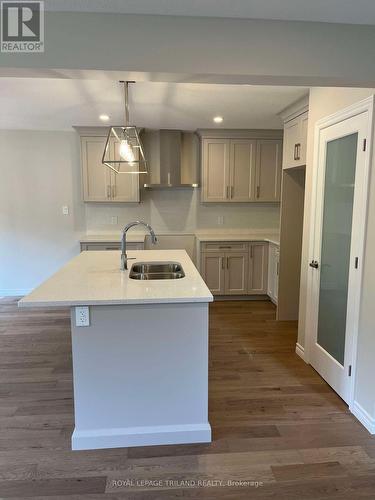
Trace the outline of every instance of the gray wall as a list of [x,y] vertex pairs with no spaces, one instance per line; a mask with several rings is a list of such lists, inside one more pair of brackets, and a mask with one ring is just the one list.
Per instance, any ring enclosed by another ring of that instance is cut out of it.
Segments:
[[[147,73],[147,79],[211,82],[290,84],[295,85],[350,85],[375,86],[375,65],[371,64],[375,43],[375,26],[318,23],[186,17],[46,12],[45,54],[0,54],[0,68],[44,68],[50,77],[57,73],[50,69],[126,71]],[[16,74],[4,70],[2,74]]]
[[[0,174],[0,294],[21,295],[33,288],[59,268],[79,250],[78,236],[84,228],[84,207],[80,199],[79,156],[79,146],[75,132],[0,131],[0,151],[1,155]],[[62,213],[62,205],[70,206],[70,214],[65,217]]]

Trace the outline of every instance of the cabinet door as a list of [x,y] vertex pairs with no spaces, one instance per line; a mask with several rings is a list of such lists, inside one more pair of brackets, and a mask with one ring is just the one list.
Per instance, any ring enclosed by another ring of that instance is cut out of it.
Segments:
[[230,252],[225,254],[225,295],[243,295],[247,293],[248,273],[248,252]]
[[225,254],[220,252],[214,252],[210,253],[201,253],[201,262],[202,276],[206,284],[214,296],[215,295],[223,295],[225,292],[224,282],[225,260]]
[[244,202],[253,201],[255,194],[255,173],[256,151],[256,140],[230,140],[230,200],[233,202]]
[[282,140],[258,140],[257,145],[256,182],[256,201],[263,202],[275,202],[280,201],[281,171],[281,166]]
[[299,153],[298,152],[299,158],[298,163],[301,165],[306,165],[307,140],[308,122],[308,112],[307,112],[300,116],[300,144],[301,144],[300,148]]
[[268,280],[267,293],[274,302],[275,298],[275,286],[276,266],[276,257],[275,252],[276,248],[273,244],[269,244],[268,267]]
[[267,294],[268,282],[268,244],[260,242],[258,243],[251,243],[249,247],[249,269],[248,294]]
[[283,162],[283,168],[289,168],[293,167],[297,165],[296,158],[296,149],[300,139],[300,121],[299,117],[297,117],[284,124],[284,139]]
[[279,248],[276,248],[275,253],[275,280],[274,299],[274,300],[277,305],[278,299],[278,295],[279,275]]
[[229,201],[229,172],[230,150],[230,141],[223,139],[203,139],[203,151],[202,192],[202,201],[207,202],[224,202]]
[[[112,201],[117,202],[140,202],[139,178],[138,174],[125,173],[121,174],[116,174],[115,172],[111,172],[111,195]],[[120,158],[119,152],[115,150],[113,153],[113,156],[116,160]],[[115,148],[115,143],[110,146]],[[139,151],[135,151],[136,156]]]
[[110,201],[111,197],[111,173],[108,167],[104,166],[102,163],[102,157],[105,145],[106,139],[105,137],[81,137],[81,144],[82,177],[83,183],[83,197],[85,202],[103,202]]

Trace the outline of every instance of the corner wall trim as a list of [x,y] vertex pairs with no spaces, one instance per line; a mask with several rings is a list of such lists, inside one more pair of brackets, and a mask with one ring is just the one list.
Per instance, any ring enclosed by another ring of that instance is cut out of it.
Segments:
[[297,342],[296,345],[296,351],[295,349],[296,354],[300,357],[306,362],[305,357],[305,350],[303,346]]
[[351,412],[361,423],[369,432],[371,434],[375,434],[375,418],[370,415],[357,401],[354,401],[353,404],[349,409]]

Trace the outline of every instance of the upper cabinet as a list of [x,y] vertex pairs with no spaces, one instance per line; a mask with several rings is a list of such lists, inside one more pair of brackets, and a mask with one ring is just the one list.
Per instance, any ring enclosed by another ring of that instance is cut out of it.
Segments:
[[263,202],[275,202],[280,201],[281,173],[282,159],[282,140],[259,140],[257,143],[256,179],[256,201]]
[[85,202],[105,202],[109,203],[126,202],[140,202],[139,185],[139,176],[131,174],[117,174],[112,171],[106,166],[102,164],[102,157],[106,141],[106,136],[81,136],[81,156],[83,191],[83,198]]
[[202,146],[203,150],[202,154],[203,162],[202,180],[203,200],[209,202],[221,202],[229,200],[230,172],[230,141],[223,139],[208,139],[203,141]]
[[306,165],[307,134],[308,124],[308,100],[305,98],[282,112],[281,115],[284,121],[284,140],[283,163],[283,168],[285,169],[303,166]]
[[[282,138],[259,139],[254,138],[231,138],[227,137],[217,138],[206,137],[202,136],[202,202],[280,202],[281,165],[282,157]],[[278,131],[274,131],[277,135],[282,136]]]

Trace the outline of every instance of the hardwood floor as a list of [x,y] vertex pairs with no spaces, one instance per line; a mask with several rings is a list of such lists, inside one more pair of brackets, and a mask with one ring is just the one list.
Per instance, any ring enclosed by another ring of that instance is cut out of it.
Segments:
[[[118,499],[209,498],[248,499],[375,499],[375,441],[350,413],[343,402],[316,373],[295,355],[296,325],[290,322],[276,323],[274,306],[269,302],[215,302],[210,312],[210,376],[209,411],[213,434],[212,444],[136,448],[74,452],[70,451],[70,436],[73,426],[73,409],[69,312],[65,310],[33,310],[17,309],[16,299],[1,299],[0,304],[0,498]],[[244,481],[240,486],[229,481]]]

